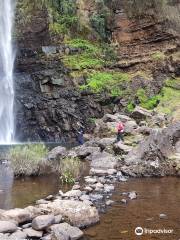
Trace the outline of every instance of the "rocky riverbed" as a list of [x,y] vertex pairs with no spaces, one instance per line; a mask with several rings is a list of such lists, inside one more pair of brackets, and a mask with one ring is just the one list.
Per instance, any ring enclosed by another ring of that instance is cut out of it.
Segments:
[[[114,190],[116,182],[127,182],[129,177],[179,175],[179,166],[180,161],[179,154],[180,150],[179,146],[180,142],[180,123],[178,122],[171,124],[164,115],[160,115],[154,112],[147,111],[141,108],[136,108],[130,117],[119,114],[112,115],[107,113],[103,118],[96,121],[96,126],[94,135],[85,137],[88,139],[84,145],[68,150],[64,147],[59,146],[51,150],[48,155],[48,160],[51,161],[67,157],[76,158],[90,162],[90,169],[89,176],[85,176],[83,183],[76,182],[70,191],[62,193],[61,189],[57,195],[51,195],[43,199],[38,200],[35,206],[31,206],[21,209],[1,210],[0,215],[0,231],[2,239],[31,239],[54,240],[79,239],[83,237],[83,233],[82,228],[90,226],[99,222],[99,213],[105,211],[107,207],[113,204],[111,197]],[[113,131],[120,120],[125,124],[125,138],[124,142],[116,142],[115,136]],[[129,201],[136,199],[137,195],[136,191],[129,191],[124,194],[124,198],[121,199],[121,203],[125,204]]]

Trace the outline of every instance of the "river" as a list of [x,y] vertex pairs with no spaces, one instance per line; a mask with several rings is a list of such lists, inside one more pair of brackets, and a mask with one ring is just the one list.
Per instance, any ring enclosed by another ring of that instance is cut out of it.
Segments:
[[[172,177],[165,177],[163,178],[153,178],[131,179],[127,182],[116,184],[115,192],[113,193],[112,198],[115,202],[112,206],[108,208],[105,214],[101,214],[100,219],[100,223],[85,230],[85,240],[133,240],[137,239],[150,240],[178,240],[180,236],[180,207],[179,209],[180,201],[180,179]],[[17,207],[25,207],[31,204],[34,204],[36,200],[43,198],[50,194],[56,194],[60,188],[65,191],[71,187],[69,186],[65,186],[61,184],[57,176],[53,175],[33,178],[28,178],[13,180],[12,174],[7,167],[3,168],[1,165],[0,178],[0,208],[7,209]],[[153,230],[162,229],[173,230],[173,233],[169,234],[145,234],[141,236],[135,236],[135,227],[140,227]],[[127,197],[122,193],[136,191],[138,195],[137,199],[133,200],[129,200],[127,204],[121,203],[121,200]],[[165,214],[167,218],[162,219],[158,216],[161,214]]]

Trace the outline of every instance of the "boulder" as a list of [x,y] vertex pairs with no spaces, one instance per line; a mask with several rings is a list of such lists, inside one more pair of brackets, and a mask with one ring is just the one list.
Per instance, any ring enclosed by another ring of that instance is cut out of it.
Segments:
[[67,223],[60,223],[62,224],[55,225],[51,227],[52,235],[52,240],[75,240],[79,239],[84,235],[82,231],[79,228],[75,227],[72,226]]
[[10,235],[11,239],[14,240],[12,239],[17,240],[23,239],[21,240],[23,240],[27,238],[27,234],[24,232],[19,230]]
[[132,113],[131,112],[131,117],[137,121],[138,123],[142,121],[142,120],[146,120],[147,118],[151,118],[152,116],[152,112],[141,107],[137,106],[136,107]]
[[107,193],[114,191],[115,187],[113,185],[109,185],[105,184],[104,187],[104,191]]
[[136,199],[137,197],[137,193],[134,191],[130,192],[129,191],[128,197],[132,200]]
[[51,160],[56,160],[62,157],[65,157],[67,153],[67,151],[65,147],[60,146],[53,148],[48,154],[48,159]]
[[33,219],[32,224],[32,228],[35,230],[39,230],[37,231],[45,229],[55,223],[55,219],[54,215],[42,215],[40,216],[39,216]]
[[17,230],[17,226],[14,222],[6,221],[0,221],[0,233],[12,233],[16,231]]
[[125,122],[133,120],[131,118],[125,115],[124,115],[117,113],[113,115],[111,114],[105,114],[103,118],[103,122],[107,123],[108,122],[117,122],[121,121],[125,123]]
[[56,215],[60,214],[64,217],[68,217],[69,220],[72,225],[79,227],[83,227],[91,225],[98,222],[99,221],[99,217],[97,209],[94,207],[92,207],[85,203],[80,201],[72,200],[60,200],[58,199],[54,201],[47,204],[45,204],[39,205],[39,208],[50,211],[52,214]]
[[128,154],[132,149],[133,148],[129,146],[124,144],[123,143],[119,141],[118,143],[114,144],[113,149],[116,154]]
[[31,238],[41,238],[43,234],[43,232],[41,231],[37,231],[32,228],[26,228],[28,229],[24,229],[23,231],[26,235],[27,234],[28,237]]
[[[24,209],[25,210],[30,214],[30,220],[34,219],[36,217],[41,215],[48,214],[48,212],[45,212],[45,211],[38,208],[38,207],[33,206],[29,206]],[[44,204],[48,203],[46,202],[44,203],[42,204]]]
[[131,151],[129,153],[125,158],[125,166],[121,167],[122,172],[126,175],[135,176],[155,176],[176,175],[176,169],[174,165],[177,165],[180,160],[176,159],[177,160],[171,158],[172,155],[175,155],[176,151],[176,145],[180,138],[180,121],[166,128],[162,129],[155,129],[151,132],[150,136],[145,138],[138,146]]
[[86,183],[89,184],[93,184],[97,183],[97,179],[95,178],[90,177],[86,177],[85,180]]
[[100,152],[101,149],[98,147],[96,147],[83,145],[75,148],[73,148],[70,152],[69,150],[68,156],[72,157],[76,158],[75,157],[83,159],[92,154],[93,153],[98,152],[96,153]]
[[21,223],[27,222],[31,220],[32,218],[31,219],[31,214],[25,209],[16,208],[14,209],[8,210],[4,212],[1,214],[0,215],[0,219],[5,220],[11,220],[17,222],[18,224]]
[[55,217],[55,224],[58,224],[63,221],[63,219],[62,215],[58,215],[56,216]]
[[134,133],[134,129],[135,131],[138,127],[137,123],[135,121],[131,120],[132,121],[128,121],[125,123],[125,127],[124,132],[128,134],[133,134]]
[[92,154],[91,161],[92,161],[91,164],[91,168],[95,169],[99,169],[104,170],[113,169],[117,167],[117,165],[118,161],[116,157],[109,153],[105,152],[103,152],[96,154]]
[[118,122],[119,120],[117,115],[107,114],[105,114],[102,119],[103,121],[103,122],[107,123],[108,122]]
[[69,191],[63,194],[65,195],[62,196],[67,197],[80,197],[82,194],[83,193],[79,190],[73,190]]
[[116,138],[103,138],[99,140],[97,144],[98,144],[98,145],[101,149],[105,149],[106,147],[110,146],[115,142]]
[[93,202],[102,200],[103,199],[103,195],[99,194],[90,194],[89,197],[90,195],[90,200]]

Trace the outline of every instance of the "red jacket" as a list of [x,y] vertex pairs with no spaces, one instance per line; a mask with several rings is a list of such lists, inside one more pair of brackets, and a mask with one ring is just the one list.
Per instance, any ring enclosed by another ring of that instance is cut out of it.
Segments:
[[123,133],[124,131],[124,125],[121,123],[119,123],[117,127],[118,134],[119,133]]

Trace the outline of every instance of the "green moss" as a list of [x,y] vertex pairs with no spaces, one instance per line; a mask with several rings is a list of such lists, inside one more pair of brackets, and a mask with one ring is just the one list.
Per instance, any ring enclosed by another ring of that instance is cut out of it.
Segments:
[[147,95],[145,90],[141,88],[142,89],[138,89],[136,96],[137,96],[140,102],[140,106],[149,110],[154,109],[158,104],[160,100],[160,95],[156,95],[152,97],[149,98]]
[[179,119],[180,119],[180,91],[169,87],[164,87],[161,94],[160,101],[160,102],[157,108],[158,111],[175,116]]
[[99,93],[105,91],[111,95],[114,96],[120,96],[124,94],[125,93],[124,88],[125,83],[130,80],[129,75],[125,73],[115,72],[101,72],[99,71],[91,74],[90,74],[87,80],[87,84],[81,86],[81,89],[89,89],[93,92],[95,93]]
[[154,53],[151,55],[151,58],[156,61],[159,61],[164,60],[165,56],[166,55],[162,52],[158,51]]
[[64,56],[63,61],[66,67],[76,70],[80,70],[84,69],[91,68],[97,69],[103,67],[104,61],[101,59],[99,59],[92,55],[87,53],[81,53],[83,54],[70,55]]
[[165,83],[166,86],[169,87],[179,90],[180,90],[180,78],[177,78],[173,79],[167,79]]
[[63,42],[71,47],[80,49],[85,51],[89,53],[100,53],[101,51],[101,50],[100,46],[96,43],[92,43],[89,41],[85,39],[77,38],[73,39],[67,40],[65,42]]
[[76,48],[82,50],[80,51],[82,52],[71,55],[66,55],[63,57],[63,61],[66,66],[71,69],[78,70],[89,69],[93,68],[94,69],[98,69],[103,67],[105,63],[103,52],[103,50],[100,45],[101,44],[95,43],[91,43],[90,41],[83,39],[75,38],[77,39],[73,39],[67,40],[66,39],[65,44],[71,47]]

